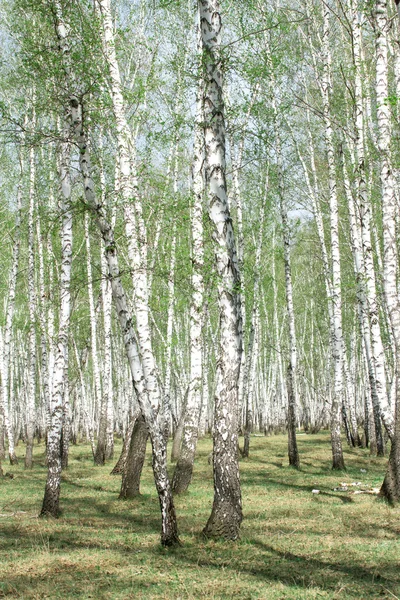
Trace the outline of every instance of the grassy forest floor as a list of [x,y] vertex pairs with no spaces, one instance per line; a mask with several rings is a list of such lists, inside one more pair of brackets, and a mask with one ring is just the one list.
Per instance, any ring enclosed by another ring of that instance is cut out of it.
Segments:
[[[300,435],[298,439],[302,468],[299,472],[287,467],[286,436],[254,437],[251,441],[251,458],[240,461],[244,515],[241,540],[235,544],[203,540],[201,531],[210,513],[212,500],[212,468],[207,462],[212,440],[200,440],[193,484],[188,493],[175,499],[182,547],[164,550],[159,544],[160,522],[158,501],[153,484],[149,453],[145,465],[142,481],[142,494],[137,500],[119,501],[120,477],[108,475],[114,463],[94,468],[89,446],[71,446],[70,465],[62,477],[62,516],[57,520],[38,520],[46,475],[43,445],[35,447],[35,468],[24,472],[22,459],[17,467],[3,467],[14,474],[14,479],[5,478],[0,481],[0,597],[31,599],[192,599],[196,598],[285,599],[339,598],[390,599],[400,597],[400,508],[392,509],[375,496],[345,492],[332,491],[343,482],[359,482],[368,487],[380,486],[387,459],[370,458],[368,450],[345,448],[346,473],[331,472],[329,434]],[[22,457],[25,449],[20,445],[17,449]],[[120,450],[120,441],[116,446],[116,457]],[[321,494],[311,493],[316,487]]]

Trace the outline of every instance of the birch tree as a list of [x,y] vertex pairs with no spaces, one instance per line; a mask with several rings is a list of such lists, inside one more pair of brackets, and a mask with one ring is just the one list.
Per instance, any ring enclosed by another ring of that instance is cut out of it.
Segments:
[[[72,208],[70,170],[70,145],[68,141],[70,130],[70,125],[67,117],[63,133],[67,141],[61,141],[59,164],[59,175],[61,191],[60,196],[61,232],[61,245],[62,251],[60,285],[60,306],[57,344],[53,375],[53,385],[50,412],[51,420],[47,438],[47,453],[48,471],[43,502],[40,515],[57,517],[59,513],[59,505],[62,467],[61,440],[64,412],[64,389],[68,363],[68,344],[71,306],[71,290],[72,242],[73,238],[72,225]],[[60,37],[66,34],[61,21],[58,28]]]
[[238,382],[241,358],[242,341],[240,305],[240,280],[233,227],[228,204],[225,171],[225,134],[221,43],[222,21],[219,0],[199,0],[200,25],[203,47],[204,81],[204,129],[205,151],[205,176],[207,188],[209,217],[214,226],[213,235],[215,250],[216,269],[218,276],[218,300],[220,319],[219,353],[217,367],[217,381],[215,395],[213,450],[214,496],[212,512],[204,529],[205,536],[238,539],[242,515],[241,493],[237,455],[237,442]]
[[197,90],[196,107],[194,153],[192,169],[193,191],[193,201],[191,215],[192,245],[192,296],[190,310],[190,376],[188,394],[185,410],[182,444],[178,461],[174,473],[172,484],[175,493],[185,492],[191,481],[199,428],[199,424],[201,404],[201,389],[203,370],[202,357],[202,329],[204,286],[203,277],[204,250],[203,245],[203,205],[204,183],[204,143],[202,127],[204,109],[203,104],[203,93],[204,81],[201,75],[201,66],[202,48],[199,25],[198,23],[197,42],[197,53],[199,77]]
[[400,307],[397,286],[398,252],[396,242],[396,201],[391,154],[390,135],[391,131],[390,118],[390,108],[387,101],[388,95],[388,42],[387,38],[389,23],[387,9],[387,4],[385,0],[377,0],[375,7],[376,63],[376,88],[378,135],[378,143],[380,154],[380,178],[382,194],[383,237],[384,257],[384,289],[389,315],[390,325],[395,346],[394,351],[395,362],[394,371],[396,393],[395,398],[395,430],[390,453],[388,470],[381,491],[384,496],[392,502],[398,502],[400,498],[400,371],[399,363],[400,353]]

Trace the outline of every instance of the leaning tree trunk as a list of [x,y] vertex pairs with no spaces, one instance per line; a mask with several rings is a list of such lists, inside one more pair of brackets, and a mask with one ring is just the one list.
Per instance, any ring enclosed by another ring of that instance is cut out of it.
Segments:
[[124,499],[132,498],[140,494],[140,482],[141,474],[145,458],[147,441],[149,436],[148,430],[144,419],[141,415],[136,421],[132,431],[128,452],[123,471],[121,489],[119,498]]
[[114,467],[110,473],[110,475],[117,475],[122,474],[125,468],[126,461],[129,451],[131,440],[133,430],[136,422],[140,415],[140,411],[138,411],[131,417],[126,434],[123,443],[122,449],[119,457],[117,462]]
[[212,511],[203,533],[209,537],[220,537],[233,540],[238,538],[242,519],[241,493],[237,453],[238,441],[238,383],[241,359],[242,341],[240,299],[239,295],[240,279],[233,228],[228,204],[225,174],[225,135],[221,43],[221,30],[222,26],[219,0],[199,0],[200,21],[203,49],[204,78],[205,84],[204,99],[205,170],[208,189],[208,206],[210,219],[214,226],[213,237],[215,244],[216,269],[218,277],[218,302],[220,317],[220,334],[215,397],[213,450],[214,496]]
[[148,427],[153,449],[153,470],[156,487],[160,503],[162,522],[161,544],[167,546],[179,544],[176,518],[170,483],[168,478],[166,448],[162,431],[162,423],[159,417],[159,405],[154,405],[154,397],[151,398],[144,386],[146,382],[141,358],[136,340],[137,336],[133,329],[133,318],[128,306],[127,298],[121,281],[116,244],[112,227],[105,217],[102,207],[96,200],[86,137],[83,127],[81,112],[83,107],[72,100],[73,123],[75,131],[75,138],[80,151],[79,159],[83,180],[84,195],[88,208],[92,211],[104,242],[105,251],[116,311],[123,335],[124,343],[134,387],[137,395],[140,408]]
[[154,404],[154,396],[151,397],[144,385],[147,384],[139,349],[136,342],[136,335],[133,329],[133,321],[120,275],[117,251],[112,228],[105,217],[101,206],[96,201],[86,138],[83,129],[81,112],[82,108],[78,105],[73,107],[73,118],[77,143],[80,150],[80,166],[84,181],[84,189],[85,199],[95,218],[103,239],[115,306],[124,339],[124,343],[134,385],[142,413],[146,421],[149,430],[153,451],[153,470],[156,487],[160,503],[162,522],[161,544],[167,546],[179,543],[176,518],[170,483],[168,478],[166,448],[162,427],[162,422],[159,416],[159,404]]
[[[179,542],[178,537],[175,512],[167,469],[166,441],[163,432],[163,421],[161,413],[161,395],[152,343],[149,319],[149,309],[147,267],[147,243],[141,207],[138,194],[134,161],[132,157],[135,149],[131,143],[123,98],[120,73],[116,53],[110,0],[97,0],[96,4],[102,23],[102,40],[104,53],[110,76],[110,89],[116,125],[120,173],[120,186],[124,204],[124,217],[133,286],[135,291],[135,306],[137,333],[146,393],[138,396],[141,409],[149,430],[153,451],[153,468],[156,486],[159,497],[162,516],[162,543],[167,546]],[[126,317],[127,306],[121,313],[118,307],[119,303],[126,300],[115,262],[116,258],[114,239],[110,249],[106,235],[113,234],[109,227],[103,227],[102,232],[110,274],[112,278],[113,294],[123,331],[127,324],[131,331],[130,339],[133,344],[134,337],[131,322],[121,323]],[[85,161],[84,166],[89,175],[89,158],[85,144],[85,156],[81,155],[81,164]],[[78,116],[77,125],[82,135],[82,115]],[[114,277],[112,269],[116,269],[118,273],[118,283]],[[98,219],[99,226],[104,225],[104,220]],[[83,144],[83,139],[81,134],[79,143]],[[93,191],[93,181],[89,191]],[[143,402],[148,399],[148,404]]]

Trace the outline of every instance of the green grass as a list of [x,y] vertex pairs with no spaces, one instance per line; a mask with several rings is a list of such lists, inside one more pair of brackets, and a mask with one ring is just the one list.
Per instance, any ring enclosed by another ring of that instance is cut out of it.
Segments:
[[[118,500],[120,477],[110,476],[112,462],[103,468],[93,467],[89,446],[71,447],[70,466],[62,478],[62,516],[57,520],[38,520],[46,474],[43,458],[44,446],[35,447],[35,468],[25,472],[22,465],[3,468],[14,473],[14,479],[3,478],[0,483],[0,597],[31,599],[180,599],[206,598],[271,599],[355,598],[359,600],[400,597],[400,508],[392,509],[374,496],[332,492],[342,482],[362,481],[367,486],[380,486],[387,459],[370,458],[367,450],[345,450],[346,473],[331,472],[329,436],[325,434],[298,437],[302,468],[299,472],[287,467],[286,436],[258,437],[251,439],[251,458],[241,461],[241,471],[244,517],[241,540],[235,543],[203,540],[201,531],[210,513],[212,500],[212,468],[206,463],[212,441],[200,440],[193,483],[188,493],[175,499],[182,547],[166,550],[159,545],[160,523],[158,500],[154,489],[149,456],[145,463],[141,498],[129,501]],[[319,495],[311,494],[313,487],[322,490]],[[25,450],[19,446],[19,457]],[[116,456],[121,448],[117,443]]]

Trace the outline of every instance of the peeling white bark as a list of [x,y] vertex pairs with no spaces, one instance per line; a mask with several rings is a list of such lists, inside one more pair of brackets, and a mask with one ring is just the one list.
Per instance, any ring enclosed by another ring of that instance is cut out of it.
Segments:
[[36,173],[34,148],[30,148],[29,167],[30,171],[29,184],[29,204],[28,227],[28,288],[29,310],[29,365],[28,369],[29,383],[28,400],[26,410],[26,445],[25,468],[32,468],[33,439],[35,430],[35,421],[36,413],[35,409],[36,397],[36,301],[35,278],[35,237],[34,228],[35,206],[35,179]]
[[213,456],[214,478],[214,500],[212,512],[204,531],[207,536],[220,536],[230,539],[236,539],[239,535],[240,524],[242,519],[241,496],[237,452],[237,431],[238,383],[241,359],[242,343],[240,296],[240,279],[234,233],[228,203],[225,174],[225,135],[222,68],[221,67],[221,32],[222,26],[219,0],[199,0],[200,25],[203,47],[203,61],[205,65],[204,118],[205,153],[205,169],[208,198],[208,208],[210,219],[214,227],[213,236],[215,248],[216,271],[218,275],[218,301],[220,317],[220,333],[214,417],[214,443]]

